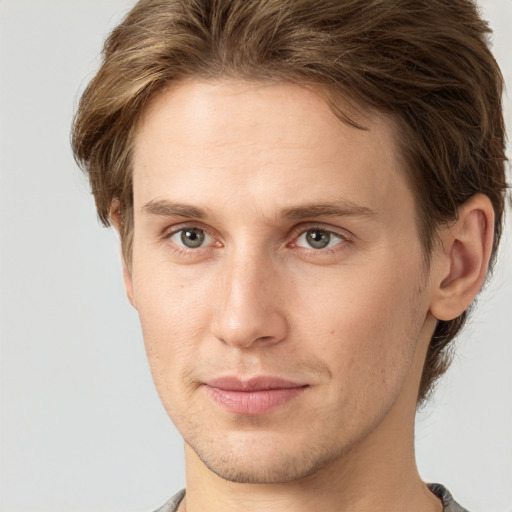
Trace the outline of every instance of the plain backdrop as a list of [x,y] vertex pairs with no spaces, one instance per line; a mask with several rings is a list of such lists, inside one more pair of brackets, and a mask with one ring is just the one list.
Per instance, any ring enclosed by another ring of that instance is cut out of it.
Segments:
[[[79,94],[98,65],[98,55],[105,36],[133,3],[125,0],[0,0],[0,329],[1,339],[0,512],[131,512],[152,510],[184,485],[182,443],[156,396],[146,362],[137,317],[124,297],[116,236],[99,226],[86,181],[75,165],[69,147],[69,128]],[[471,512],[512,512],[512,231],[510,222],[504,237],[500,264],[491,283],[482,295],[475,317],[457,344],[457,358],[430,405],[418,417],[417,440],[418,465],[425,480],[443,482]],[[512,0],[487,0],[480,3],[494,30],[494,49],[507,81],[512,89]],[[511,129],[511,98],[506,99],[507,122]]]

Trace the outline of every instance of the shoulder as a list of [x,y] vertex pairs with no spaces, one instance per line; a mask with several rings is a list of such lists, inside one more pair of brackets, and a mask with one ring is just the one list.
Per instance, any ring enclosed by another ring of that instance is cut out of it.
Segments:
[[177,493],[164,504],[153,512],[176,512],[179,506],[185,495],[185,490],[183,489]]
[[443,486],[440,484],[434,483],[432,484],[428,484],[429,489],[437,496],[441,499],[444,507],[444,512],[470,512],[458,504],[454,499],[449,491]]
[[[444,508],[444,512],[470,512],[458,504],[453,498],[450,492],[445,487],[440,484],[435,483],[428,485],[429,489],[442,500]],[[182,490],[177,493],[164,504],[153,512],[175,512],[185,495],[185,490]]]

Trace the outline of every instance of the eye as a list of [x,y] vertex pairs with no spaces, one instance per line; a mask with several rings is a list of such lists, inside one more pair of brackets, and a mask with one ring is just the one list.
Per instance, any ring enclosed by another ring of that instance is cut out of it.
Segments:
[[211,244],[212,240],[213,240],[211,236],[203,230],[199,228],[186,228],[175,232],[169,237],[172,242],[180,247],[184,247],[188,249],[195,249]]
[[296,246],[317,249],[317,250],[331,248],[343,242],[343,237],[332,232],[322,229],[314,228],[306,231],[299,235],[295,243]]

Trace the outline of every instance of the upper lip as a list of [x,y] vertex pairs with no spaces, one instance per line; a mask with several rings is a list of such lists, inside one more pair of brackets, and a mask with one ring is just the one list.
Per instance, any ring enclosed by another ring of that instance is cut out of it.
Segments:
[[237,377],[229,376],[212,379],[206,382],[205,385],[227,391],[259,391],[283,389],[289,389],[305,387],[305,385],[287,380],[279,377],[271,376],[259,376],[248,379],[241,379]]

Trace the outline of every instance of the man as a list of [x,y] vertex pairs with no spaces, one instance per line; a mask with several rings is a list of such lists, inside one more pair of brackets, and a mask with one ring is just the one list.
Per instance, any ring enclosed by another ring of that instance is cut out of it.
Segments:
[[128,298],[139,313],[151,370],[161,400],[185,441],[187,490],[176,495],[159,511],[380,511],[464,511],[441,485],[422,483],[414,460],[414,418],[417,405],[427,399],[434,382],[447,368],[446,348],[464,324],[470,306],[484,282],[500,238],[506,184],[500,72],[486,44],[487,28],[470,0],[337,0],[141,0],[107,39],[103,65],[82,96],[72,138],[76,157],[89,174],[100,218],[118,230],[123,248],[124,278]]

